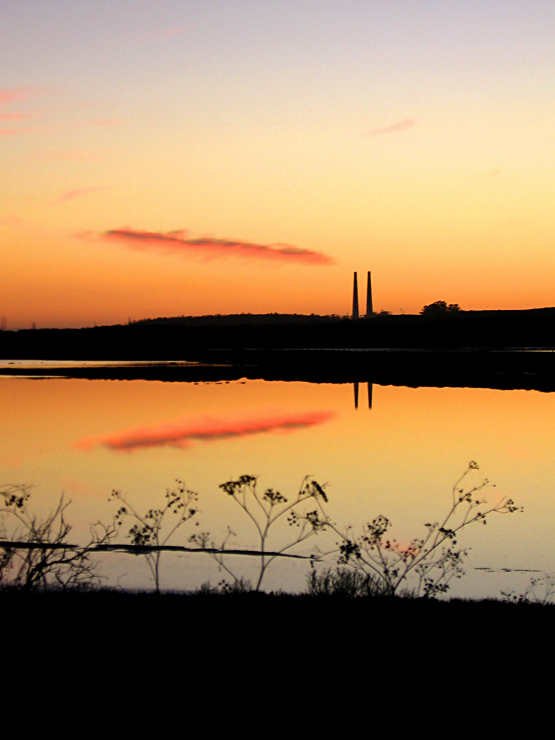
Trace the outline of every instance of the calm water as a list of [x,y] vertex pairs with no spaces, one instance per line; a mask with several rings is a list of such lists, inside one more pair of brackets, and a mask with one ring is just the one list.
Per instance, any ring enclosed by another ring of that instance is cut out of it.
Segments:
[[[423,534],[422,523],[440,519],[449,506],[451,487],[471,459],[480,464],[474,483],[488,477],[497,487],[490,489],[490,498],[510,497],[525,508],[525,513],[493,517],[487,525],[468,530],[461,543],[472,548],[464,578],[453,586],[451,595],[497,596],[501,589],[520,589],[529,581],[530,571],[555,572],[555,424],[555,395],[523,391],[373,387],[370,409],[367,386],[360,385],[358,409],[354,403],[354,386],[254,381],[203,384],[51,379],[36,380],[0,377],[1,416],[0,483],[33,483],[32,508],[41,513],[52,507],[62,492],[72,501],[66,517],[74,526],[70,539],[84,543],[90,522],[110,519],[116,507],[107,500],[113,488],[121,490],[141,512],[161,504],[165,493],[178,477],[199,494],[200,530],[210,531],[217,541],[224,538],[228,524],[236,534],[232,543],[242,548],[256,545],[256,538],[247,518],[217,486],[244,473],[260,476],[260,486],[278,488],[286,497],[294,494],[307,473],[328,486],[329,514],[336,522],[355,527],[381,513],[393,520],[395,537],[403,543]],[[215,584],[224,576],[207,556],[163,554],[162,587],[193,589],[208,580]],[[122,554],[103,556],[101,568],[110,585],[147,588],[152,584],[143,558]],[[304,561],[274,562],[264,587],[303,590],[308,566]],[[239,557],[229,562],[246,577],[254,577],[254,561]],[[324,550],[335,547],[334,537],[321,537],[306,544],[306,554],[317,544]],[[173,542],[184,545],[194,528],[186,525]],[[269,546],[285,542],[290,533],[286,524]]]

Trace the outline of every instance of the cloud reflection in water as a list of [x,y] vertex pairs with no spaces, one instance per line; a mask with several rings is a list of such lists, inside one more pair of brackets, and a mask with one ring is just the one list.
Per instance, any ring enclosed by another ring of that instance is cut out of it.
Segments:
[[129,452],[143,448],[162,447],[167,446],[181,448],[188,448],[192,441],[207,442],[254,435],[264,433],[286,433],[311,427],[328,421],[335,415],[335,411],[317,410],[292,414],[278,412],[230,418],[203,416],[189,417],[181,420],[128,429],[107,436],[87,437],[76,443],[76,447],[89,451],[99,446],[115,450]]

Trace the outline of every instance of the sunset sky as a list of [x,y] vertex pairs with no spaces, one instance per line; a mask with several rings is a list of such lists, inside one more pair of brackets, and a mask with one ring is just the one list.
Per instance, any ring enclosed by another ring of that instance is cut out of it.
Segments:
[[93,325],[159,316],[249,312],[348,313],[353,270],[373,272],[374,308],[413,314],[435,299],[459,304],[465,309],[555,306],[555,3],[545,0],[80,0],[0,0],[0,314],[11,328]]

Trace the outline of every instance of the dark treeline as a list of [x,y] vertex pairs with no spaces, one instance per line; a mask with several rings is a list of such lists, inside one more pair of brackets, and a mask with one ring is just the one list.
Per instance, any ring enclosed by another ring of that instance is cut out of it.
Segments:
[[180,326],[195,327],[218,326],[224,327],[233,326],[247,326],[260,325],[271,326],[289,324],[311,324],[337,322],[344,318],[336,315],[324,316],[313,314],[308,315],[298,314],[283,314],[277,313],[261,314],[240,313],[242,314],[222,314],[198,316],[165,317],[139,320],[131,323],[135,325],[150,326]]
[[355,320],[335,317],[298,317],[294,320],[258,319],[251,315],[248,323],[227,324],[223,317],[210,317],[214,323],[199,324],[156,322],[145,322],[122,325],[81,329],[54,329],[7,331],[0,333],[0,358],[79,360],[146,360],[197,359],[201,350],[260,348],[265,349],[299,349],[413,348],[434,349],[529,347],[555,347],[555,307],[522,311],[492,311],[482,312],[462,311],[440,317],[379,314],[371,318]]

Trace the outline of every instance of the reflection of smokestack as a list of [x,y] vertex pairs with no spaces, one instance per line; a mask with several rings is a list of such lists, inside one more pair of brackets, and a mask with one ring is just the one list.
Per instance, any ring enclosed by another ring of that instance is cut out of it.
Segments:
[[366,316],[369,317],[373,315],[373,305],[372,294],[371,277],[371,273],[372,272],[368,271],[367,276],[367,305]]
[[357,272],[354,272],[353,291],[353,300],[352,319],[359,319],[359,310],[358,295]]

